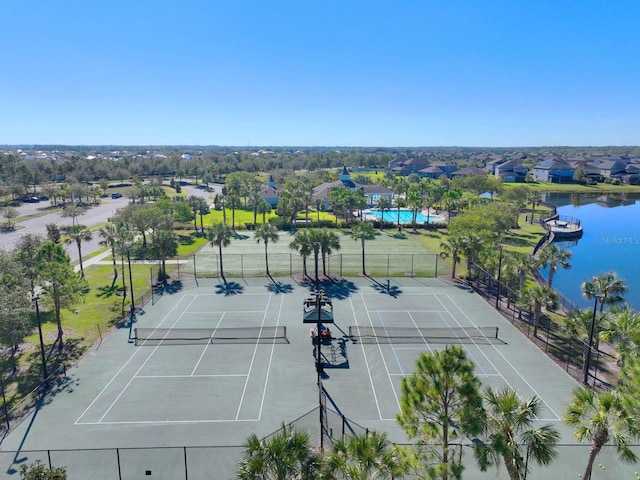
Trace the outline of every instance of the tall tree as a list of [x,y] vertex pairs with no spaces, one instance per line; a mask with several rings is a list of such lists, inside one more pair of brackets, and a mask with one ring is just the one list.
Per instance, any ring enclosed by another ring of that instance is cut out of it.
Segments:
[[178,250],[178,241],[175,233],[171,228],[155,229],[151,236],[152,245],[153,249],[161,259],[161,267],[158,273],[158,280],[165,284],[169,276],[168,275],[166,269],[166,262],[167,258],[175,256]]
[[218,247],[219,251],[220,274],[222,279],[226,284],[226,279],[224,275],[223,264],[222,249],[230,244],[233,233],[230,227],[225,224],[215,224],[210,227],[207,234],[210,245]]
[[547,286],[551,289],[554,275],[558,270],[559,268],[568,269],[571,267],[570,260],[573,253],[552,243],[543,249],[540,255],[540,260],[542,265],[548,268]]
[[80,274],[74,271],[70,258],[61,245],[48,241],[39,248],[36,254],[36,260],[39,266],[40,278],[42,282],[45,299],[53,305],[58,331],[57,341],[59,350],[63,347],[63,333],[61,318],[61,308],[71,308],[86,291],[87,284]]
[[323,275],[327,277],[327,259],[333,252],[341,249],[340,240],[336,233],[326,228],[322,229],[311,229],[310,236],[312,244],[318,243],[322,260],[322,265]]
[[[569,312],[563,325],[563,330],[571,341],[576,340],[582,343],[582,371],[584,375],[588,372],[589,366],[587,363],[588,353],[592,346],[597,351],[599,347],[600,336],[600,332],[604,329],[607,322],[606,317],[603,313],[597,313],[594,319],[592,309],[587,308],[585,309],[575,309]],[[589,345],[592,323],[593,325],[593,346]]]
[[362,274],[366,276],[365,259],[365,240],[371,240],[375,238],[374,228],[372,224],[368,222],[362,221],[354,225],[353,227],[351,236],[353,240],[361,242],[362,256]]
[[396,447],[388,442],[386,434],[373,431],[364,436],[347,437],[338,440],[331,451],[325,458],[324,477],[339,480],[363,480],[386,479],[400,479],[407,472],[408,466]]
[[31,330],[32,326],[30,322],[33,308],[30,298],[25,292],[30,290],[30,282],[21,263],[17,260],[17,256],[0,249],[0,344],[6,346],[9,352],[14,374],[17,370],[17,364],[15,356],[21,343]]
[[107,246],[111,249],[111,254],[114,274],[112,286],[116,282],[118,275],[117,265],[116,260],[116,246],[118,239],[118,235],[117,228],[116,224],[108,223],[107,225],[99,230],[99,235],[102,239],[99,244]]
[[485,391],[484,400],[486,419],[483,441],[474,445],[474,453],[479,466],[483,472],[492,464],[498,465],[501,458],[511,480],[522,480],[526,478],[530,459],[542,466],[550,464],[557,456],[557,447],[560,436],[558,432],[550,423],[535,428],[534,424],[539,417],[541,408],[541,403],[539,398],[535,396],[529,399],[521,398],[513,387],[507,386],[498,392],[490,387]]
[[23,234],[17,241],[14,248],[15,257],[22,267],[23,273],[28,281],[30,287],[31,297],[35,296],[35,286],[38,275],[38,265],[35,258],[37,251],[44,242],[44,238],[40,235],[34,234]]
[[520,292],[519,304],[523,307],[530,311],[533,316],[534,333],[534,337],[537,337],[540,319],[544,310],[554,310],[557,308],[558,302],[557,294],[548,287],[539,285],[534,285]]
[[305,229],[299,231],[295,234],[294,239],[289,243],[289,248],[298,252],[302,258],[303,264],[303,275],[308,277],[307,266],[307,259],[313,252],[313,243],[310,237],[310,232]]
[[441,251],[439,256],[443,258],[451,257],[452,265],[452,278],[456,279],[456,265],[460,262],[461,256],[464,250],[464,245],[463,238],[459,235],[449,235],[448,239],[440,244]]
[[444,480],[461,478],[463,467],[462,463],[453,444],[457,438],[466,435],[475,436],[481,432],[484,424],[484,415],[480,390],[480,383],[473,373],[474,363],[467,359],[465,352],[460,346],[447,346],[444,350],[422,353],[418,359],[414,373],[402,379],[401,387],[400,412],[397,416],[397,420],[411,439],[417,439],[418,457],[429,478]]
[[297,431],[289,426],[283,426],[281,431],[262,441],[254,434],[250,435],[243,447],[243,454],[238,466],[237,475],[240,480],[314,480],[319,478],[321,469],[321,457],[311,446],[309,435],[305,432]]
[[591,480],[593,467],[595,459],[605,445],[611,442],[616,450],[620,461],[628,463],[636,462],[637,457],[630,447],[631,443],[639,438],[640,430],[640,425],[637,420],[637,412],[631,411],[626,407],[624,399],[618,391],[614,390],[598,393],[586,387],[581,387],[574,390],[570,401],[565,410],[563,422],[574,429],[574,436],[581,442],[592,442],[586,466],[581,478],[585,480]]
[[385,224],[384,216],[384,212],[390,209],[392,205],[391,201],[386,197],[380,197],[378,201],[378,208],[380,211],[380,230],[383,231],[384,229],[384,222]]
[[277,228],[273,225],[269,223],[265,223],[267,224],[262,224],[257,227],[255,232],[255,236],[257,243],[263,242],[265,251],[265,260],[266,272],[267,276],[270,276],[268,258],[268,246],[269,242],[274,243],[278,241],[279,237]]
[[583,296],[588,299],[592,299],[598,296],[598,301],[600,305],[600,312],[602,312],[605,305],[613,306],[622,303],[624,300],[623,296],[627,290],[624,279],[620,277],[614,272],[609,272],[593,276],[591,280],[583,282],[581,285]]
[[600,331],[599,338],[604,341],[614,343],[618,354],[618,364],[622,367],[629,356],[638,356],[640,345],[640,314],[627,305],[618,308],[614,307],[606,317],[603,327]]
[[90,241],[93,237],[92,232],[84,225],[78,224],[63,228],[68,237],[64,243],[75,243],[78,249],[79,261],[81,276],[84,277],[83,262],[81,245],[82,247],[82,242]]

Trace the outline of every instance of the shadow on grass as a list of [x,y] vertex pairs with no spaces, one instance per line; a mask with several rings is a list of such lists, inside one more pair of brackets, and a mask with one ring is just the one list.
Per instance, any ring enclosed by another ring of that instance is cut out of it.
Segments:
[[114,296],[122,293],[123,289],[121,285],[109,284],[111,285],[106,285],[98,288],[98,293],[95,295],[100,298],[106,298]]

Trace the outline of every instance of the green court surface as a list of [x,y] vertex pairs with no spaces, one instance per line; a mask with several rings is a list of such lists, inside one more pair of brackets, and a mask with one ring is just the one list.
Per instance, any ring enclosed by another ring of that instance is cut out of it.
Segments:
[[[319,395],[315,365],[317,347],[310,337],[310,325],[302,323],[303,303],[312,286],[282,278],[234,280],[224,285],[213,279],[181,286],[145,308],[144,314],[138,315],[134,328],[172,329],[180,341],[130,341],[136,330],[116,329],[78,364],[45,403],[10,432],[0,447],[0,478],[19,478],[19,464],[39,459],[68,469],[69,479],[179,479],[232,478],[245,440],[252,433],[265,437],[287,422],[308,430],[320,444],[319,399],[328,407],[322,438],[325,444],[343,433],[364,433],[365,429],[386,431],[395,443],[409,442],[395,420],[399,407],[401,378],[413,372],[415,361],[421,352],[442,349],[448,344],[461,344],[476,367],[476,374],[485,386],[513,385],[523,397],[540,396],[543,406],[540,422],[551,423],[562,432],[561,458],[548,468],[534,469],[528,478],[577,478],[587,458],[588,446],[579,446],[559,418],[576,383],[473,291],[434,279],[397,278],[379,283],[369,278],[344,279],[322,285],[333,304],[335,324],[331,325],[332,339],[320,345],[324,366],[322,381],[326,395]],[[632,478],[633,467],[619,466],[612,453],[605,453],[596,461],[607,466],[594,473],[594,478]],[[185,340],[180,329],[221,332],[239,329],[234,338]],[[467,467],[464,478],[507,478],[504,469],[481,473],[475,468],[467,447],[462,448]],[[498,337],[472,334],[479,327],[498,327]],[[371,327],[383,337],[370,338]],[[412,339],[405,336],[408,330],[415,332]]]

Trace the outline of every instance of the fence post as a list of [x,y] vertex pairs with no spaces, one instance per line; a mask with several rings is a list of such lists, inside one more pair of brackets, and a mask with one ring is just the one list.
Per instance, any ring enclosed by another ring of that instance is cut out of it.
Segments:
[[194,273],[194,277],[197,281],[197,277],[196,260],[196,256],[194,253],[193,258],[193,263]]
[[116,448],[117,465],[118,471],[118,476],[119,480],[122,480],[121,465],[119,452],[119,448]]
[[155,295],[153,283],[153,267],[150,267],[150,285],[152,301],[152,305],[156,304],[155,303]]
[[435,258],[435,277],[433,278],[437,278],[438,276],[438,255],[436,254],[434,254]]
[[187,455],[187,451],[186,447],[187,446],[183,447],[184,455],[184,460],[185,476],[185,480],[188,480],[188,468]]
[[411,276],[413,279],[414,275],[414,254],[411,254]]

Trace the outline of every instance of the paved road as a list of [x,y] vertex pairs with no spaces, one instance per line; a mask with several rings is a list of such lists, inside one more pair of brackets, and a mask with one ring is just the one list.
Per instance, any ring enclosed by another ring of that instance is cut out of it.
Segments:
[[[20,237],[27,233],[40,234],[46,237],[46,224],[54,223],[61,227],[71,225],[72,219],[61,217],[59,209],[51,209],[47,215],[42,216],[28,220],[19,223],[20,229],[12,232],[0,232],[0,247],[11,251]],[[87,226],[93,226],[105,222],[115,215],[116,211],[130,203],[128,198],[112,199],[108,197],[101,199],[101,205],[88,208],[85,214],[77,218],[80,223]],[[23,204],[17,207],[20,217],[47,209],[50,205],[49,200],[33,204],[29,203]],[[102,247],[99,243],[101,239],[96,232],[93,239],[82,244],[83,258]],[[186,186],[187,194],[200,196],[207,199],[216,194],[190,186]],[[79,258],[76,243],[64,245],[73,262]],[[221,187],[217,185],[217,192]]]

